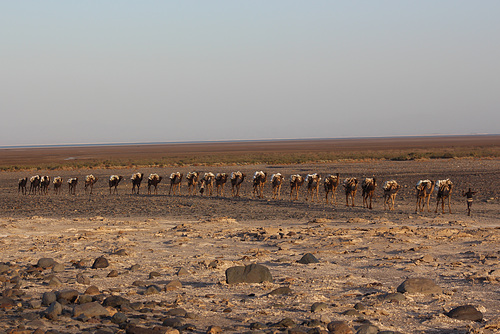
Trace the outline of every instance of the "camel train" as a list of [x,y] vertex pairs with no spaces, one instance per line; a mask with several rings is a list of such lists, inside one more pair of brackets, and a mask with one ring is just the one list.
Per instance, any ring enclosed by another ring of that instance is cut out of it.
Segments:
[[[306,184],[304,200],[312,202],[319,201],[320,184],[323,183],[324,195],[325,204],[337,205],[336,192],[338,187],[341,183],[345,193],[347,207],[355,207],[355,198],[360,184],[362,192],[362,207],[373,210],[373,200],[377,187],[377,181],[375,177],[366,177],[361,182],[355,177],[347,177],[341,182],[339,173],[327,175],[323,179],[319,173],[311,173],[304,177],[299,174],[290,175],[290,201],[298,201],[301,187]],[[195,196],[198,191],[201,196],[213,196],[214,184],[216,189],[216,196],[224,197],[224,189],[228,180],[231,185],[231,197],[239,197],[241,185],[245,182],[246,174],[236,170],[230,174],[222,173],[205,172],[201,178],[201,172],[193,171],[186,174],[187,196]],[[436,214],[441,204],[441,212],[445,214],[445,205],[447,205],[448,213],[452,213],[450,198],[454,185],[450,179],[433,181],[428,179],[418,180],[415,186],[415,195],[416,201],[415,212],[423,212],[427,206],[427,212],[431,212],[430,201],[432,194],[436,192],[436,207],[434,211]],[[63,179],[59,176],[53,178],[52,183],[49,175],[35,175],[30,177],[26,177],[18,179],[18,193],[23,195],[48,194],[50,184],[53,184],[54,194],[61,194]],[[394,211],[397,194],[403,186],[395,180],[387,180],[382,185],[383,210]],[[264,198],[264,187],[267,181],[267,171],[256,171],[251,181],[253,198]],[[276,173],[271,176],[270,181],[272,192],[271,199],[280,200],[282,187],[285,179],[284,174]],[[168,194],[176,196],[181,195],[181,186],[184,174],[178,172],[174,172],[169,175],[170,183]],[[148,185],[148,195],[157,195],[159,185],[164,177],[152,172],[147,179]],[[144,173],[136,172],[130,178],[132,185],[131,194],[139,194],[141,184],[144,178]],[[118,187],[124,176],[119,175],[110,175],[109,180],[109,194],[118,194]],[[91,174],[84,178],[84,185],[85,193],[93,194],[93,188],[98,178]],[[75,195],[79,177],[72,177],[67,180],[69,195]]]

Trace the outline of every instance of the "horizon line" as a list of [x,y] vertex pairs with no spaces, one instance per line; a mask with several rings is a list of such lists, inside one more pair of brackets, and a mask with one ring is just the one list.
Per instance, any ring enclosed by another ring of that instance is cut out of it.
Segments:
[[316,137],[294,138],[274,138],[252,139],[226,139],[204,140],[172,141],[167,141],[163,142],[159,141],[145,142],[108,142],[86,143],[72,143],[50,144],[46,144],[0,145],[0,149],[31,148],[49,148],[72,147],[114,146],[135,145],[139,145],[143,146],[148,145],[188,144],[219,143],[234,143],[257,142],[282,141],[297,141],[320,140],[350,140],[368,139],[415,138],[449,137],[494,136],[500,136],[500,134],[490,133],[477,133],[475,134],[434,134],[412,135],[390,135],[374,136],[334,137]]

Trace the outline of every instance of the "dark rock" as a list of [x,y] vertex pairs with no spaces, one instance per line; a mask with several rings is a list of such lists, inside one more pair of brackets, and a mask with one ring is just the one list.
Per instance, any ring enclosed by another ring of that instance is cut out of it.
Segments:
[[208,327],[208,328],[206,332],[206,334],[219,334],[223,333],[223,331],[221,327],[217,326],[212,326]]
[[42,296],[42,305],[47,306],[48,306],[53,303],[53,302],[57,300],[57,297],[55,293],[53,292],[45,292]]
[[283,319],[274,325],[272,326],[277,327],[283,327],[287,328],[294,327],[296,325],[294,320],[290,318],[285,318]]
[[361,317],[362,315],[358,310],[354,309],[349,309],[342,313],[343,315],[355,317]]
[[132,285],[135,286],[139,287],[143,287],[147,286],[147,283],[145,281],[141,280],[137,280],[133,282]]
[[254,330],[258,330],[267,328],[268,326],[260,322],[255,322],[250,324],[250,329]]
[[311,307],[311,312],[318,312],[327,308],[327,304],[322,302],[315,302],[317,303],[313,303]]
[[130,271],[135,272],[140,270],[140,266],[139,264],[136,264],[132,265],[129,269]]
[[126,250],[124,249],[120,249],[111,254],[114,255],[123,256],[127,256],[128,254]]
[[65,290],[57,291],[56,294],[57,299],[61,304],[61,301],[65,301],[69,303],[74,303],[76,300],[79,294],[80,293],[76,290],[72,289],[63,289]]
[[51,287],[58,287],[62,286],[62,282],[58,277],[54,276],[53,275],[48,283],[48,286]]
[[377,334],[379,330],[378,327],[375,326],[370,324],[363,324],[357,329],[356,334]]
[[105,307],[109,306],[114,307],[119,307],[124,304],[126,304],[130,305],[130,301],[127,299],[120,296],[109,296],[111,297],[107,297],[103,302],[103,306]]
[[149,285],[143,293],[144,295],[148,295],[157,294],[161,292],[161,288],[155,285],[151,285],[150,287]]
[[108,261],[105,257],[101,256],[102,257],[97,258],[94,262],[92,266],[93,269],[103,268],[107,268],[109,266],[109,262]]
[[272,276],[268,268],[262,265],[256,264],[253,264],[245,266],[239,266],[228,268],[226,271],[226,281],[228,284],[247,283],[261,283],[266,281],[273,282]]
[[469,305],[464,305],[462,306],[456,307],[446,314],[448,317],[460,320],[465,320],[476,321],[478,322],[483,320],[483,314],[474,307],[475,306]]
[[89,318],[94,317],[105,316],[109,316],[109,311],[100,304],[96,302],[89,302],[91,303],[80,304],[82,305],[77,305],[73,308],[73,312],[72,316],[74,317],[78,317],[82,315],[83,315]]
[[291,294],[292,292],[292,290],[288,287],[281,287],[271,291],[269,294],[270,295],[282,295]]
[[8,272],[9,272],[10,268],[8,265],[1,263],[0,266],[0,274],[4,274]]
[[117,312],[112,316],[111,321],[112,322],[119,325],[120,324],[126,323],[128,319],[126,315],[120,312]]
[[353,330],[351,328],[346,322],[342,321],[333,321],[329,323],[327,327],[330,333],[333,334],[353,334]]
[[166,284],[165,287],[165,291],[171,291],[176,290],[182,288],[182,283],[178,280],[172,280],[172,281]]
[[355,309],[359,311],[363,311],[367,309],[367,308],[364,304],[360,303],[356,303],[354,306]]
[[435,284],[433,280],[426,278],[411,278],[404,281],[399,287],[398,285],[397,291],[401,293],[407,293],[414,294],[412,293],[431,294],[438,294],[442,293],[442,289]]
[[57,272],[63,272],[65,270],[65,266],[62,264],[57,263],[53,265],[52,270],[52,271],[56,273]]
[[307,253],[299,260],[297,262],[302,264],[319,263],[319,260],[312,254],[311,253]]
[[43,258],[39,259],[36,265],[36,266],[40,268],[47,269],[53,267],[53,266],[58,263],[53,259],[51,258]]
[[49,305],[45,312],[45,317],[50,320],[56,320],[58,317],[62,312],[63,308],[61,304],[56,301],[55,301]]
[[168,318],[164,319],[162,325],[164,326],[176,328],[181,327],[183,324],[182,320],[180,318],[176,317],[171,317],[173,318]]
[[406,300],[406,298],[403,294],[398,292],[399,293],[389,293],[382,297],[382,300],[388,302],[401,302]]
[[83,304],[92,302],[93,300],[92,296],[83,294],[85,295],[79,295],[78,300],[77,298],[77,303],[79,304]]
[[152,328],[147,328],[138,326],[135,324],[130,324],[125,327],[126,334],[169,334],[180,333],[176,330],[167,328],[167,327],[156,326]]
[[156,277],[160,277],[162,275],[159,272],[153,271],[149,273],[149,279],[152,279]]

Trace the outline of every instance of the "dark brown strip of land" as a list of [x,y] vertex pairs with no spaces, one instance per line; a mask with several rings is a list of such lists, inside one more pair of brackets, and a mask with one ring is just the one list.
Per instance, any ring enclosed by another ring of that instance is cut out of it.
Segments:
[[313,153],[372,152],[416,150],[471,149],[477,148],[498,150],[500,146],[500,135],[472,135],[470,136],[437,136],[343,139],[321,139],[250,141],[220,142],[175,143],[161,144],[78,146],[59,147],[7,148],[0,149],[0,166],[44,164],[50,163],[63,164],[69,161],[92,161],[135,160],[175,158],[184,157],[192,158],[201,155],[206,156],[223,154],[228,155],[287,153]]

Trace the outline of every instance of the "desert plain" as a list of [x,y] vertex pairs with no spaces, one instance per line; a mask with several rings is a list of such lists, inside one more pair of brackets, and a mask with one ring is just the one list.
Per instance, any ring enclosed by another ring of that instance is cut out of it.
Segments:
[[[0,172],[0,278],[2,285],[0,309],[0,332],[21,333],[372,333],[494,333],[500,332],[500,209],[499,192],[500,158],[416,159],[401,161],[367,159],[289,164],[213,164],[169,166],[39,169]],[[353,206],[346,207],[342,185],[336,191],[336,204],[325,203],[323,188],[317,201],[305,201],[305,186],[301,188],[298,201],[290,200],[289,175],[318,173],[322,176],[339,173],[341,177],[375,177],[378,183],[372,211],[363,207],[359,189]],[[232,197],[229,181],[222,196],[188,195],[184,180],[179,194],[168,195],[170,173],[179,171],[185,175],[190,171],[231,173],[238,170],[247,174],[238,198]],[[415,212],[415,183],[422,179],[448,179],[454,184],[451,200],[452,213],[436,210],[436,193],[431,196],[430,211]],[[79,178],[76,195],[70,195],[65,184],[61,193],[23,195],[18,193],[17,179],[35,174]],[[3,150],[0,159],[8,159],[9,164],[36,160],[78,159],[78,149]],[[226,269],[252,264],[263,265],[273,278],[260,283],[227,284]],[[283,173],[286,178],[280,199],[272,199],[269,181],[265,186],[263,199],[252,197],[252,179],[254,171],[266,171],[269,179],[273,173]],[[132,194],[130,177],[134,172],[157,173],[164,176],[157,195],[148,195],[144,180],[139,194]],[[395,211],[383,210],[382,183],[395,178],[403,187],[397,194]],[[448,316],[451,309],[469,304],[481,315],[479,320],[458,319]],[[419,292],[397,289],[404,281],[422,277],[431,282]],[[401,149],[402,141],[373,145],[356,143],[362,150]],[[92,156],[100,154],[131,154],[130,146],[96,148]],[[471,216],[467,216],[465,197],[460,194],[469,187],[476,191]],[[124,175],[117,194],[109,194],[108,179],[111,174]],[[83,181],[88,173],[99,177],[92,195],[83,190]],[[291,145],[289,151],[309,151],[305,141]],[[202,151],[207,155],[239,149],[213,145],[214,152]],[[96,313],[79,313],[85,304],[96,306]],[[298,262],[307,254],[318,260],[306,264]],[[259,144],[247,144],[247,150],[257,153]],[[452,145],[435,139],[433,147]],[[94,265],[97,258],[106,258],[106,265]],[[142,152],[155,148],[136,146],[135,150]],[[499,148],[498,136],[489,145]],[[269,144],[269,152],[280,148]],[[56,302],[61,310],[54,310]]]

